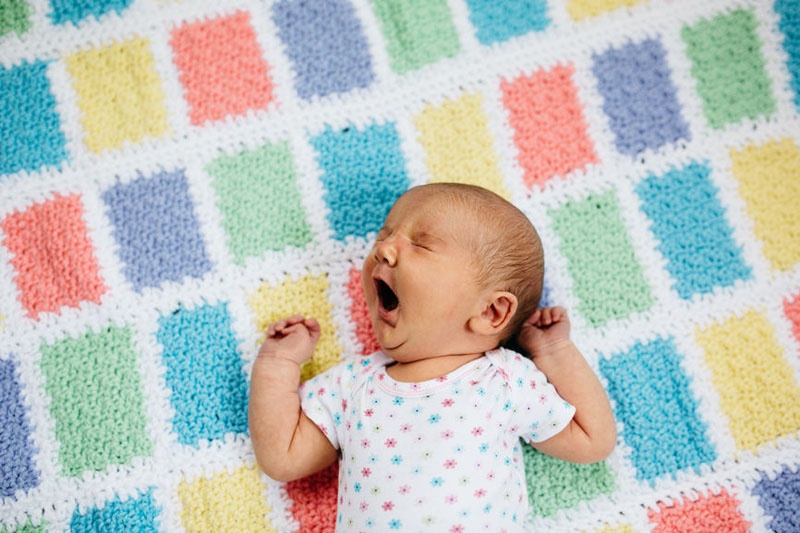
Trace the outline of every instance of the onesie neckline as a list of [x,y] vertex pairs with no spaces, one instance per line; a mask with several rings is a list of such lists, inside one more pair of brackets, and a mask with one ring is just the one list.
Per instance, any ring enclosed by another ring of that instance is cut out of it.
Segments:
[[375,377],[378,384],[384,391],[396,396],[409,397],[421,397],[431,395],[443,390],[447,389],[457,382],[480,370],[490,361],[486,354],[457,368],[453,371],[441,377],[419,382],[402,382],[394,379],[387,373],[387,367],[394,361],[384,354],[384,359],[380,361]]

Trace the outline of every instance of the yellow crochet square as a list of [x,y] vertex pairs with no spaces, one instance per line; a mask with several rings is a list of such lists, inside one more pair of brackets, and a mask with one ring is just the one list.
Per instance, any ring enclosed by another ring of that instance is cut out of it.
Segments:
[[310,318],[316,318],[320,323],[322,334],[312,359],[302,366],[301,379],[304,381],[342,361],[342,349],[337,339],[337,334],[332,317],[333,308],[328,295],[330,286],[326,276],[315,277],[308,275],[296,281],[288,279],[275,287],[264,282],[249,299],[249,303],[255,315],[256,324],[259,331],[266,332],[270,323],[295,314],[300,314]]
[[797,205],[800,198],[800,151],[792,138],[787,138],[777,141],[771,141],[759,146],[751,144],[740,151],[731,150],[732,171],[738,182],[738,191],[745,201],[747,213],[753,221],[753,226],[756,237],[761,241],[763,252],[774,268],[781,271],[789,270],[800,261],[800,210]]
[[590,17],[593,17],[605,12],[611,11],[621,7],[630,7],[642,2],[642,0],[568,0],[567,5],[567,11],[574,20],[579,20]]
[[480,94],[465,94],[458,99],[449,101],[437,107],[429,105],[415,118],[414,123],[419,132],[419,140],[426,153],[425,162],[432,177],[431,182],[451,182],[466,183],[483,186],[506,198],[511,197],[503,182],[503,177],[498,166],[499,161],[494,149],[494,137],[489,129],[488,120],[482,107],[483,99]]
[[125,142],[139,142],[148,137],[161,137],[168,133],[167,112],[165,106],[165,97],[147,39],[136,38],[131,40],[75,53],[67,57],[65,61],[77,95],[86,146],[94,153],[122,147]]
[[703,349],[705,360],[712,373],[712,381],[720,399],[720,407],[728,418],[730,430],[738,449],[751,451],[781,436],[793,434],[800,429],[800,387],[795,379],[793,369],[784,356],[784,350],[775,337],[774,327],[762,312],[753,310],[738,316],[734,316],[696,332],[698,344]]
[[183,480],[178,487],[177,494],[182,506],[181,521],[186,531],[227,531],[276,532],[268,517],[270,510],[264,492],[264,487],[258,470],[253,467],[243,466],[232,472],[223,472],[208,478],[201,477],[191,482]]

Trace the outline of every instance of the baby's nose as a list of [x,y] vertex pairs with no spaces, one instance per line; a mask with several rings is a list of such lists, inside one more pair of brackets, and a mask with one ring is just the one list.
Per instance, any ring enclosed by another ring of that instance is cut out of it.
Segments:
[[397,262],[397,249],[392,238],[388,238],[376,244],[374,248],[374,257],[380,262],[385,261],[390,266],[394,266]]

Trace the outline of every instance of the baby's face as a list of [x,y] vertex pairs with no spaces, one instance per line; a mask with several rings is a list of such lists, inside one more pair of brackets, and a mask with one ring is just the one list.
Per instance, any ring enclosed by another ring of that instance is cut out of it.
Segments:
[[475,257],[467,245],[466,235],[473,223],[461,209],[448,208],[445,202],[413,190],[399,199],[390,212],[371,252],[364,262],[362,281],[375,333],[383,350],[397,361],[408,362],[437,356],[463,353],[467,322],[476,311],[480,313],[481,292],[475,280]]

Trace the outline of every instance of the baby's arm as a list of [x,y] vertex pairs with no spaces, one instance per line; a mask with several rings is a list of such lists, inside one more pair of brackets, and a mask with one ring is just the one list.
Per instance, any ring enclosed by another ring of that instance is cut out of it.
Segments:
[[320,335],[320,326],[316,320],[296,315],[287,319],[271,324],[253,367],[249,403],[249,426],[252,443],[258,464],[267,475],[278,481],[289,481],[310,475],[331,465],[338,458],[338,452],[319,428],[302,411],[298,389],[300,381],[300,364],[310,358]]
[[524,324],[517,338],[519,345],[531,355],[536,366],[543,372],[562,398],[577,408],[575,416],[567,427],[555,436],[534,445],[539,451],[567,461],[579,463],[593,463],[604,459],[612,452],[616,442],[616,426],[611,407],[604,389],[594,373],[570,338],[570,325],[566,310],[560,307],[538,309]]

